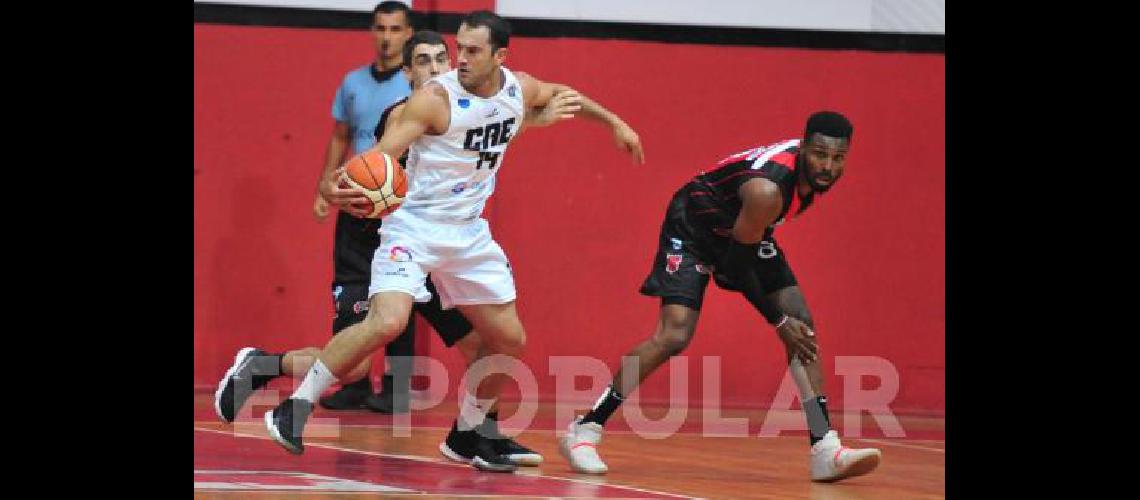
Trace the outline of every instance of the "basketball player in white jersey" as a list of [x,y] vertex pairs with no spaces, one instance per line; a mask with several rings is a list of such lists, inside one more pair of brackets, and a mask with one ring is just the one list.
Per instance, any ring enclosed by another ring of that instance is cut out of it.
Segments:
[[[543,107],[566,86],[548,83],[503,67],[510,35],[507,22],[491,12],[480,11],[464,16],[457,34],[458,69],[434,78],[411,96],[400,114],[386,130],[376,148],[396,159],[408,149],[409,190],[402,206],[386,218],[380,230],[381,244],[373,257],[369,313],[365,320],[341,331],[326,345],[293,395],[264,416],[270,437],[291,452],[302,453],[302,428],[320,394],[402,331],[414,303],[430,300],[425,284],[426,273],[431,273],[444,308],[457,307],[479,332],[488,354],[518,358],[524,349],[525,333],[515,309],[516,292],[507,257],[492,237],[481,211],[495,186],[495,175],[503,163],[507,145],[516,136],[528,109]],[[467,388],[460,406],[460,413],[440,451],[450,458],[467,462],[482,470],[510,472],[517,466],[496,451],[493,441],[477,432],[507,376],[500,373],[488,375],[477,387]],[[641,163],[645,162],[638,135],[621,118],[580,94],[581,115],[611,126],[617,144]]]
[[[233,422],[252,394],[276,378],[284,376],[303,378],[322,349],[318,347],[308,347],[281,353],[273,353],[253,347],[245,347],[236,353],[234,363],[219,382],[215,395],[215,408],[222,421]],[[435,31],[421,30],[410,38],[403,49],[403,68],[413,90],[421,88],[429,79],[449,71],[452,67],[447,46],[441,35]],[[478,334],[457,309],[443,310],[437,295],[429,302],[416,304],[414,309],[429,322],[446,346],[458,348],[468,365],[487,354]],[[479,431],[492,438],[497,452],[519,465],[536,466],[543,462],[542,455],[516,442],[499,431],[496,411],[492,408]],[[571,117],[580,109],[578,94],[571,90],[559,92],[544,108],[529,110],[523,127],[543,127]],[[378,141],[387,126],[394,122],[404,108],[407,97],[391,105],[383,114],[375,132]],[[367,375],[370,364],[367,358],[346,376],[340,378],[341,383],[350,383]],[[323,189],[335,190],[338,176],[334,168],[325,179]],[[351,192],[349,198],[363,195],[357,190],[339,190]]]

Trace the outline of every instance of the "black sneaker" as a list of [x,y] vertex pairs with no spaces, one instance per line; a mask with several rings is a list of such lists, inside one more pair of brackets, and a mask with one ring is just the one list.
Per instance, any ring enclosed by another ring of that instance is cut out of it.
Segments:
[[306,422],[314,407],[310,402],[300,399],[289,398],[278,405],[274,410],[265,413],[264,418],[270,437],[293,454],[303,454],[302,434]]
[[503,434],[499,429],[497,419],[488,416],[481,425],[481,431],[483,436],[490,439],[496,452],[518,465],[527,466],[539,466],[543,461],[543,456],[540,454],[518,443],[510,437]]
[[366,376],[363,382],[358,382],[344,385],[337,391],[333,394],[319,400],[320,407],[330,410],[355,410],[365,408],[364,403],[372,393],[371,380]]
[[380,393],[369,395],[365,400],[363,405],[372,411],[384,414],[406,413],[410,411],[410,395],[407,390],[397,399],[394,387],[394,379],[392,375],[387,374],[382,377],[382,387]]
[[215,393],[215,409],[219,417],[226,422],[233,422],[248,398],[257,390],[265,386],[270,381],[280,375],[280,356],[270,356],[267,352],[251,347],[247,347],[238,351],[233,364],[227,371],[219,383]]
[[492,441],[480,435],[476,430],[458,431],[456,420],[444,442],[440,444],[440,451],[446,457],[457,462],[470,464],[480,470],[494,472],[514,472],[517,468],[517,464],[497,452]]

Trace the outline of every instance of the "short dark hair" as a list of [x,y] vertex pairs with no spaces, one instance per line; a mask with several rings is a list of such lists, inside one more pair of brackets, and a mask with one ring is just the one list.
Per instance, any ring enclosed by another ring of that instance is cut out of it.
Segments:
[[475,28],[480,26],[484,26],[488,28],[490,35],[490,43],[493,50],[508,47],[511,30],[509,23],[503,18],[490,11],[481,10],[472,12],[462,18],[460,24],[464,24],[471,28]]
[[414,27],[414,13],[406,3],[394,0],[386,0],[379,3],[373,10],[373,18],[378,14],[391,14],[395,12],[403,12],[407,25]]
[[825,136],[838,138],[842,138],[850,140],[853,132],[853,127],[849,120],[843,115],[837,112],[831,111],[820,111],[811,115],[807,121],[804,138],[806,140],[811,138],[815,133],[819,133]]
[[441,34],[435,31],[425,30],[415,32],[415,33],[405,44],[403,48],[403,66],[412,67],[412,59],[415,46],[420,44],[439,45],[444,45],[446,51],[447,46]]

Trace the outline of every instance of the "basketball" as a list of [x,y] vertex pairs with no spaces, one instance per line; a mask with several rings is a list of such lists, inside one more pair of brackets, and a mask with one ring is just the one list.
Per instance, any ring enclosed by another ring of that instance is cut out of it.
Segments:
[[387,154],[373,149],[371,149],[353,157],[346,163],[344,172],[340,178],[341,187],[360,189],[370,201],[355,207],[369,211],[365,218],[380,218],[392,212],[403,202],[407,189],[407,179],[403,168]]

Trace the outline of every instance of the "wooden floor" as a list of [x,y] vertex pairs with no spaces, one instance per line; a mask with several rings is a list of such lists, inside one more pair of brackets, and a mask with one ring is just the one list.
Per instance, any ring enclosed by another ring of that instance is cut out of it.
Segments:
[[763,419],[764,411],[723,412],[727,415],[749,418],[750,437],[704,437],[697,422],[686,422],[681,432],[662,439],[646,439],[626,430],[619,411],[611,421],[598,450],[611,469],[604,477],[573,473],[557,450],[557,439],[566,422],[555,422],[553,407],[541,406],[533,424],[517,439],[545,456],[545,463],[536,468],[522,468],[514,474],[484,473],[444,459],[437,450],[455,415],[454,403],[412,414],[411,437],[393,437],[392,417],[363,411],[333,412],[317,409],[306,429],[305,454],[294,457],[269,440],[259,417],[269,406],[246,409],[235,424],[223,424],[214,414],[211,394],[195,393],[195,498],[206,498],[470,498],[668,498],[831,499],[944,498],[945,474],[944,426],[941,418],[898,417],[908,436],[915,435],[924,439],[871,437],[874,424],[864,425],[863,438],[844,438],[845,446],[879,448],[883,451],[883,463],[872,474],[833,484],[818,484],[808,481],[808,442],[804,434],[759,438],[756,430]]

